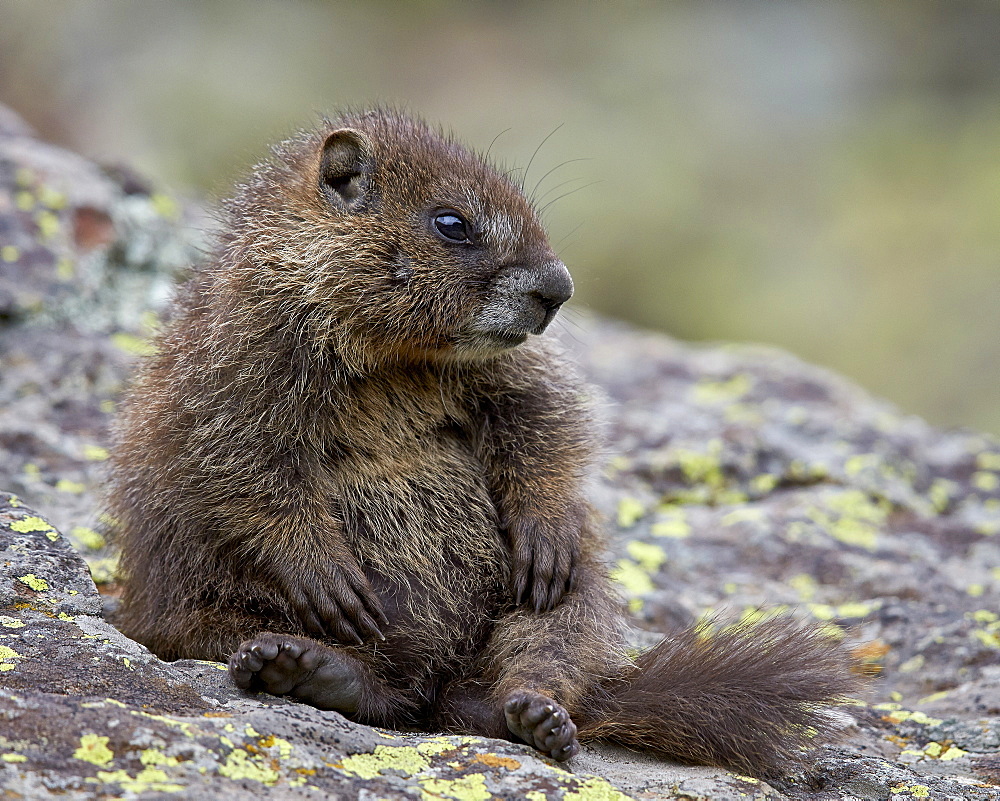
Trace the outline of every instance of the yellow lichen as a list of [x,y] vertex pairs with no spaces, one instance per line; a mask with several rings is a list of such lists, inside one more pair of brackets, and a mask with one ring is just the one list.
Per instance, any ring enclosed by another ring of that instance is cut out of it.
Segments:
[[975,629],[970,633],[984,645],[989,648],[996,649],[1000,649],[1000,632],[994,632],[981,629]]
[[618,559],[616,568],[611,571],[611,578],[625,588],[626,592],[632,595],[642,595],[653,591],[655,587],[649,575],[636,563],[628,559]]
[[[83,444],[82,451],[83,458],[89,461],[101,461],[105,460],[109,457],[109,453],[107,449],[103,447],[91,444]],[[104,403],[112,403],[108,401],[102,402],[102,411],[114,411],[113,402],[110,409],[103,409]]]
[[[739,625],[744,627],[757,625],[762,622],[767,621],[780,616],[787,611],[787,606],[783,605],[777,605],[764,609],[757,607],[751,607],[743,610],[740,616]],[[702,634],[707,635],[712,635],[712,627],[708,624],[711,620],[710,616],[702,627]]]
[[170,197],[161,193],[155,193],[150,196],[150,201],[155,212],[162,217],[171,220],[175,220],[179,218],[180,208],[176,202]]
[[71,495],[81,495],[87,490],[87,485],[77,481],[71,481],[67,478],[60,478],[56,483],[56,489],[60,492],[67,492]]
[[633,498],[627,496],[620,499],[617,511],[617,522],[619,527],[624,528],[629,528],[633,526],[644,516],[646,511],[644,506],[640,502]]
[[428,759],[418,752],[417,748],[406,746],[384,746],[380,745],[375,747],[374,752],[366,754],[358,754],[347,757],[336,766],[346,773],[365,779],[371,779],[387,771],[398,771],[406,777],[427,769],[430,764]]
[[60,228],[60,220],[58,216],[50,211],[46,210],[41,210],[35,216],[35,222],[40,236],[43,240],[53,238]]
[[167,766],[171,767],[179,764],[180,760],[175,757],[165,755],[163,752],[152,748],[141,751],[140,760],[144,766]]
[[[258,743],[259,747],[265,749],[278,748],[278,759],[287,759],[292,753],[293,748],[290,742],[273,735],[259,736]],[[252,727],[246,727],[252,731]]]
[[764,515],[762,510],[754,508],[744,508],[734,510],[724,515],[720,521],[723,526],[729,526],[738,524],[744,522],[753,522],[762,520]]
[[940,700],[948,696],[950,692],[949,690],[939,691],[940,692],[933,693],[918,700],[918,704],[925,704],[932,703],[938,700]]
[[[194,737],[192,724],[166,716],[146,712],[138,710],[131,710],[131,714],[149,719],[158,721],[170,726],[178,728],[187,736]],[[125,705],[110,698],[105,700],[105,702],[125,707]]]
[[881,603],[875,602],[866,603],[860,602],[849,602],[839,605],[836,609],[836,616],[839,618],[858,618],[867,616],[881,606]]
[[857,454],[847,459],[844,465],[844,469],[848,476],[856,476],[867,469],[876,468],[881,458],[876,454]]
[[457,779],[447,779],[427,778],[418,780],[422,790],[421,798],[429,800],[436,799],[456,799],[456,801],[487,801],[494,796],[485,786],[485,777],[478,773],[463,776]]
[[976,463],[978,468],[982,470],[987,470],[1000,471],[1000,452],[996,452],[984,451],[976,455]]
[[931,503],[935,510],[940,513],[946,509],[954,495],[959,490],[959,486],[956,482],[946,479],[938,478],[933,481],[928,491],[928,496]]
[[112,343],[121,350],[134,355],[147,356],[153,355],[156,351],[155,347],[147,340],[138,336],[124,332],[113,333],[110,338]]
[[689,484],[703,484],[712,489],[721,489],[726,483],[719,459],[722,451],[722,444],[720,440],[714,439],[709,441],[705,452],[701,452],[679,449],[675,453],[676,460],[685,478]]
[[0,626],[11,628],[20,628],[25,626],[25,622],[17,618],[5,615],[0,615]]
[[59,210],[66,207],[67,202],[67,198],[64,193],[49,186],[42,186],[39,191],[39,199],[42,204],[52,209]]
[[28,758],[24,755],[15,753],[5,753],[0,755],[0,760],[9,763],[19,763],[26,762]]
[[976,471],[971,478],[971,482],[974,487],[984,492],[992,492],[1000,486],[1000,477],[996,473],[985,471]]
[[18,578],[18,580],[32,589],[39,592],[46,591],[50,588],[47,582],[43,579],[38,578],[35,574],[27,574]]
[[575,789],[567,792],[563,795],[563,801],[633,801],[632,797],[618,790],[605,780],[595,777],[587,779]]
[[912,712],[898,708],[899,704],[883,704],[873,708],[880,709],[892,707],[897,707],[884,718],[892,723],[899,724],[907,721],[929,726],[933,726],[942,723],[941,719],[933,718],[920,711]]
[[455,750],[457,746],[448,737],[440,737],[418,744],[416,747],[421,754],[433,756],[449,751]]
[[76,526],[70,530],[70,536],[77,542],[84,547],[91,550],[99,550],[106,546],[105,538],[99,533],[90,528],[81,526]]
[[831,524],[831,534],[838,540],[848,545],[860,547],[873,552],[877,544],[877,530],[867,522],[852,518],[841,518]]
[[80,745],[74,752],[73,757],[100,766],[108,765],[115,758],[112,750],[108,747],[109,737],[92,734],[85,734],[80,739]]
[[0,250],[0,259],[8,263],[17,261],[20,255],[19,249],[12,245],[4,245]]
[[859,490],[847,490],[831,497],[827,502],[828,507],[841,514],[865,520],[879,525],[885,521],[890,510],[888,503],[884,501],[875,499],[866,493]]
[[752,389],[752,381],[750,377],[744,374],[736,374],[730,378],[723,380],[701,379],[693,386],[691,392],[692,398],[696,403],[707,404],[718,404],[731,402],[747,394]]
[[657,512],[657,521],[651,526],[651,532],[654,536],[670,538],[685,538],[690,536],[691,528],[685,518],[685,513],[683,509],[674,507],[662,507]]
[[12,522],[10,525],[11,530],[19,533],[44,532],[53,530],[53,526],[43,519],[36,516],[31,516]]
[[657,545],[644,542],[637,540],[627,542],[626,550],[646,572],[653,573],[657,572],[666,560],[667,556],[663,548]]
[[87,562],[93,582],[98,585],[110,583],[116,580],[117,576],[118,562],[117,556],[97,559],[91,559]]
[[126,770],[104,771],[98,771],[95,778],[89,778],[84,781],[91,783],[119,784],[124,791],[139,793],[150,791],[155,792],[179,792],[185,789],[183,785],[167,782],[167,774],[161,770],[154,768],[146,768],[133,777]]
[[825,499],[825,509],[817,508],[809,510],[807,514],[810,519],[827,531],[835,538],[849,545],[874,550],[877,544],[878,529],[887,519],[890,509],[888,502],[874,499],[860,490],[847,490]]
[[242,749],[235,749],[227,755],[226,763],[221,765],[218,770],[219,774],[231,779],[250,779],[266,785],[274,785],[280,777],[278,771],[268,765],[259,757],[253,757],[246,751]]
[[58,491],[79,495],[86,491],[86,485],[80,482],[72,481],[68,479],[61,479],[56,482],[55,489]]
[[797,592],[800,598],[804,601],[809,601],[814,597],[819,585],[814,578],[808,574],[799,574],[788,580],[788,585]]
[[779,477],[775,475],[767,473],[763,473],[758,475],[751,479],[750,484],[751,489],[756,492],[764,494],[773,490],[777,485],[779,481]]

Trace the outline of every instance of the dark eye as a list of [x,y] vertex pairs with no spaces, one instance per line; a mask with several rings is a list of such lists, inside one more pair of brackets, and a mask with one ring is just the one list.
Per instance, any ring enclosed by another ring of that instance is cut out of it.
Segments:
[[466,243],[471,242],[470,232],[468,224],[458,213],[452,210],[446,210],[436,214],[433,219],[433,224],[436,231],[445,241],[456,243]]

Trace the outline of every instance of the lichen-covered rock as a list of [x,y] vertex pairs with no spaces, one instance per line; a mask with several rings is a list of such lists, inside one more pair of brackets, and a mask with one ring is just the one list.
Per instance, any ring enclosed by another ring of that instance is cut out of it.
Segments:
[[[882,641],[888,687],[914,699],[958,687],[1000,662],[1000,445],[993,438],[971,432],[936,430],[917,418],[904,416],[841,379],[777,351],[736,346],[697,348],[607,324],[592,324],[573,331],[580,359],[616,404],[611,410],[611,452],[602,494],[616,525],[619,576],[633,592],[632,609],[654,627],[725,605],[741,610],[776,604],[796,605],[816,618],[858,627],[863,639]],[[1000,697],[993,695],[992,715],[1000,709]]]
[[103,168],[77,155],[37,140],[11,110],[0,107],[0,418],[0,488],[18,493],[48,510],[51,518],[77,546],[108,557],[97,534],[93,492],[99,482],[100,462],[106,457],[107,425],[114,401],[136,355],[147,349],[146,336],[177,275],[197,257],[201,236],[191,225],[202,219],[121,168]]
[[885,668],[842,745],[821,748],[808,771],[771,786],[714,769],[681,767],[612,747],[588,747],[568,765],[556,765],[523,746],[485,739],[379,731],[309,707],[234,690],[220,664],[187,661],[165,664],[107,624],[89,571],[113,595],[113,557],[100,534],[98,486],[113,406],[169,283],[198,242],[172,204],[123,171],[108,172],[74,155],[38,142],[14,116],[0,107],[0,487],[22,497],[0,496],[0,786],[12,797],[277,798],[614,799],[632,797],[703,799],[1000,799],[1000,444],[983,434],[934,430],[829,373],[772,350],[728,346],[696,347],[584,317],[565,331],[566,344],[607,396],[608,459],[592,491],[608,520],[612,567],[635,619],[637,644],[701,615],[750,616],[778,606],[827,622],[833,635],[849,637]]

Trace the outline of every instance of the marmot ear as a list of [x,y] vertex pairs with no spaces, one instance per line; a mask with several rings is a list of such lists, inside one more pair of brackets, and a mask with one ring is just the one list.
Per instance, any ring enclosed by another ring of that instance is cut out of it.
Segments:
[[332,132],[324,142],[319,174],[319,188],[333,205],[341,210],[348,211],[355,209],[363,203],[369,192],[369,175],[372,165],[372,151],[371,142],[365,134],[354,129],[344,128]]

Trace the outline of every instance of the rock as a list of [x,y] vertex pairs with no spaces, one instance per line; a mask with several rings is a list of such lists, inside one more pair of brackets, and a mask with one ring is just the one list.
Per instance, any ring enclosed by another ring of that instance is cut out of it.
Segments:
[[101,611],[113,598],[113,557],[99,534],[100,472],[113,406],[170,285],[203,241],[191,224],[204,219],[154,192],[126,170],[107,170],[35,139],[13,113],[0,109],[0,486],[19,495],[0,494],[0,775],[6,797],[361,798],[635,798],[788,799],[881,798],[1000,799],[1000,444],[983,434],[939,430],[897,411],[836,376],[777,351],[739,346],[694,346],[580,315],[561,332],[569,348],[604,394],[608,434],[607,460],[592,493],[609,520],[610,560],[634,619],[637,644],[709,612],[727,618],[782,606],[826,622],[885,668],[866,704],[848,708],[854,720],[843,743],[818,749],[807,770],[769,785],[714,769],[681,767],[620,749],[592,745],[569,764],[557,765],[521,745],[479,738],[382,731],[279,698],[243,695],[231,686],[221,665],[188,660],[166,664],[110,627]]
[[0,486],[32,499],[80,548],[98,544],[93,493],[99,481],[99,462],[106,456],[108,414],[136,355],[146,349],[146,339],[177,275],[197,257],[203,238],[192,227],[202,216],[183,210],[173,199],[149,189],[123,169],[102,168],[84,158],[35,139],[12,111],[0,106],[0,464]]

